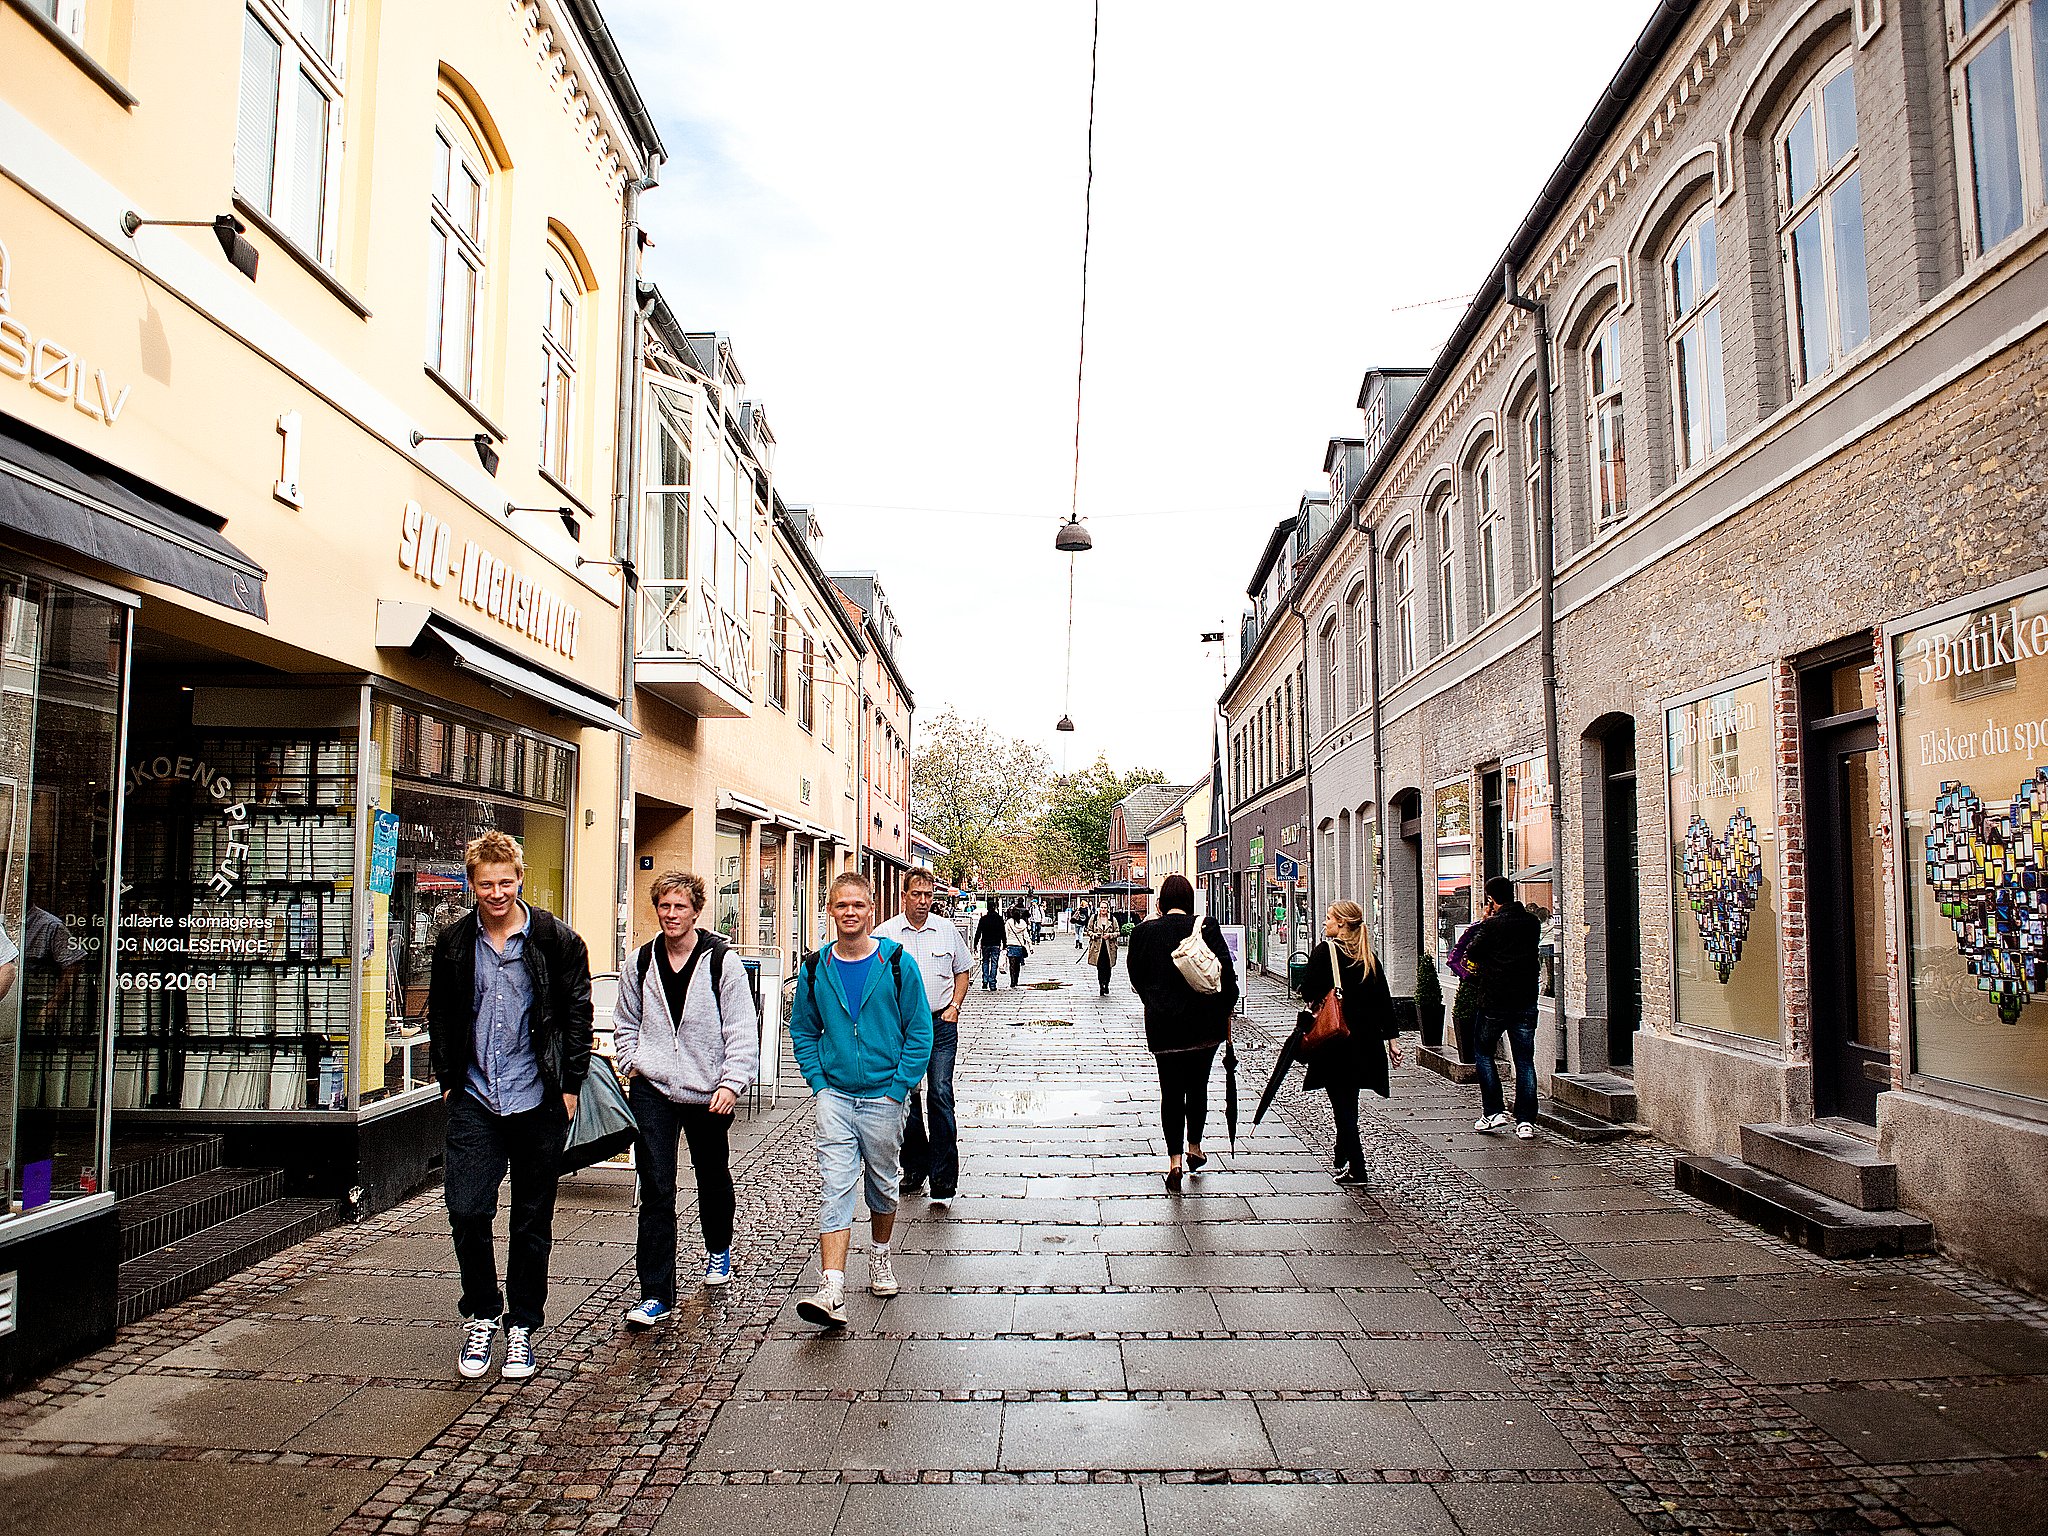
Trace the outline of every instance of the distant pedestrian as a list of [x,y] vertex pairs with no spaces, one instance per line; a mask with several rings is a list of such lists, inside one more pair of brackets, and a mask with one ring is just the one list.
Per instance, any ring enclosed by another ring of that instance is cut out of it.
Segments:
[[1024,961],[1030,951],[1032,937],[1026,911],[1020,903],[1010,909],[1005,922],[1005,951],[1009,967],[1010,986],[1013,990],[1018,986]]
[[796,1061],[815,1098],[816,1138],[821,1190],[819,1223],[821,1286],[796,1305],[799,1317],[825,1329],[843,1328],[845,1271],[858,1190],[871,1214],[870,1291],[883,1298],[898,1293],[890,1253],[901,1174],[900,1162],[907,1095],[928,1068],[932,1044],[932,1019],[925,987],[898,943],[872,936],[874,890],[865,876],[846,871],[833,880],[828,896],[836,938],[802,962],[788,1026]]
[[996,990],[998,967],[1007,938],[1007,925],[1002,915],[997,911],[997,899],[992,895],[987,898],[986,910],[980,919],[975,932],[976,944],[980,952],[982,985],[987,990]]
[[629,1102],[639,1126],[635,1160],[640,1186],[636,1257],[642,1300],[625,1315],[628,1328],[646,1329],[668,1320],[677,1301],[677,1175],[679,1140],[687,1143],[696,1186],[699,1224],[705,1251],[703,1285],[721,1287],[732,1278],[735,1193],[729,1166],[729,1136],[738,1097],[754,1082],[759,1060],[759,1021],[746,971],[721,935],[698,927],[707,892],[697,875],[672,870],[656,877],[650,895],[661,933],[632,955],[620,980],[614,1018],[616,1063],[629,1079]]
[[1359,1125],[1358,1103],[1361,1087],[1390,1097],[1389,1065],[1400,1065],[1399,1029],[1387,983],[1365,929],[1362,909],[1355,902],[1339,901],[1327,909],[1323,931],[1326,941],[1311,953],[1301,978],[1303,1031],[1334,986],[1340,993],[1340,1011],[1350,1033],[1307,1055],[1306,1088],[1324,1088],[1330,1100],[1336,1131],[1333,1159],[1338,1183],[1364,1185],[1367,1179]]
[[1109,996],[1110,978],[1115,967],[1121,930],[1114,914],[1106,906],[1096,909],[1084,930],[1087,941],[1087,962],[1095,967],[1098,975],[1101,996]]
[[[488,1372],[502,1320],[506,1346],[500,1374],[507,1379],[529,1378],[539,1368],[532,1335],[543,1326],[554,1209],[564,1143],[590,1063],[594,1024],[587,948],[580,936],[554,916],[519,899],[525,867],[519,844],[495,829],[468,842],[464,863],[476,906],[441,932],[432,953],[428,1005],[431,1063],[447,1109],[444,1193],[461,1280],[460,1310],[466,1325],[457,1370],[471,1380]],[[499,1187],[510,1170],[511,1215],[505,1287],[500,1288],[493,1234]]]
[[1086,931],[1091,915],[1090,909],[1085,905],[1078,905],[1071,916],[1070,926],[1074,934],[1076,951],[1082,950],[1086,941]]
[[1515,1069],[1514,1134],[1520,1139],[1533,1139],[1537,1102],[1534,1044],[1538,1003],[1540,921],[1515,896],[1512,882],[1499,875],[1486,881],[1484,918],[1464,952],[1479,987],[1479,1012],[1473,1047],[1483,1109],[1474,1129],[1483,1132],[1499,1131],[1509,1124],[1494,1056],[1503,1033],[1509,1038]]
[[973,959],[963,935],[953,923],[932,915],[933,879],[927,871],[913,870],[905,879],[903,912],[877,927],[876,936],[898,943],[917,964],[932,1014],[932,1045],[924,1092],[910,1090],[902,1150],[902,1180],[898,1195],[914,1195],[928,1180],[932,1206],[949,1205],[958,1187],[959,1165],[953,1079],[961,1008],[972,983]]
[[[1208,1160],[1201,1147],[1207,1108],[1207,1086],[1218,1046],[1224,1041],[1239,993],[1239,981],[1219,925],[1211,918],[1196,924],[1192,884],[1183,876],[1172,875],[1163,880],[1159,894],[1159,916],[1136,927],[1131,939],[1127,966],[1131,982],[1143,1005],[1147,1047],[1155,1056],[1160,1085],[1162,1126],[1170,1166],[1163,1179],[1169,1191],[1181,1189],[1183,1167],[1198,1172]],[[1175,948],[1196,932],[1220,962],[1222,986],[1215,995],[1195,991],[1171,958]]]

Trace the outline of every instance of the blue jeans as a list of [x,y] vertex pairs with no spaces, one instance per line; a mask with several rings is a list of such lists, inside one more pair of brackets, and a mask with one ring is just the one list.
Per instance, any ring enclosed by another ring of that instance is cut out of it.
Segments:
[[995,990],[997,986],[998,967],[1003,953],[1002,946],[987,946],[982,949],[981,964],[981,979],[984,989]]
[[1503,1110],[1503,1095],[1497,1072],[1494,1053],[1504,1032],[1508,1037],[1514,1063],[1516,1084],[1513,1118],[1519,1123],[1534,1122],[1537,1110],[1537,1089],[1534,1055],[1537,1010],[1534,1006],[1518,1014],[1497,1014],[1482,1011],[1477,1022],[1474,1062],[1480,1084],[1483,1113],[1490,1115]]
[[[953,1075],[957,1052],[957,1022],[947,1022],[933,1015],[933,1046],[923,1092],[911,1091],[902,1148],[903,1184],[918,1185],[928,1178],[933,1198],[950,1197],[957,1191],[959,1168]],[[928,1098],[929,1120],[925,1117]]]
[[856,1193],[862,1193],[870,1213],[887,1215],[895,1212],[900,1184],[900,1161],[905,1122],[905,1104],[885,1097],[858,1098],[827,1088],[815,1097],[817,1151],[821,1184],[819,1233],[849,1231],[854,1221]]

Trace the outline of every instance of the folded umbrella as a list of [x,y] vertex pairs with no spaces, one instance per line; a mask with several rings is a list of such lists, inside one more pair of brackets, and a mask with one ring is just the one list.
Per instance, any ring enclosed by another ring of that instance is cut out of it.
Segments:
[[1228,1135],[1234,1154],[1239,1114],[1237,1072],[1238,1062],[1234,1047],[1234,1030],[1226,1033],[1224,1061],[1226,1075],[1225,1092],[1225,1113]]
[[1262,1120],[1276,1098],[1281,1085],[1290,1069],[1300,1057],[1302,1034],[1297,1030],[1291,1032],[1279,1051],[1278,1059],[1253,1116],[1254,1127]]

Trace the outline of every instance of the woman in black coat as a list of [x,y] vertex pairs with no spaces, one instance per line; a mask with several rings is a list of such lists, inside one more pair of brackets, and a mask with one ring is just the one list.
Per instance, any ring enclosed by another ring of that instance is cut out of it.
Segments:
[[1212,919],[1201,924],[1202,941],[1219,958],[1222,990],[1214,994],[1197,993],[1172,962],[1172,951],[1195,931],[1193,887],[1185,877],[1174,874],[1162,882],[1159,895],[1160,916],[1137,926],[1129,942],[1127,966],[1131,982],[1144,1007],[1147,1046],[1155,1056],[1160,1083],[1162,1127],[1169,1159],[1165,1188],[1178,1192],[1183,1178],[1183,1145],[1187,1170],[1198,1171],[1208,1160],[1200,1147],[1207,1107],[1206,1092],[1216,1052],[1226,1036],[1240,991],[1234,965],[1217,923]]
[[[1307,1055],[1307,1089],[1323,1088],[1329,1096],[1336,1127],[1335,1182],[1364,1185],[1366,1174],[1357,1112],[1360,1088],[1368,1088],[1385,1098],[1390,1096],[1389,1064],[1400,1065],[1399,1031],[1387,982],[1370,944],[1358,903],[1340,900],[1327,910],[1324,928],[1326,939],[1311,955],[1301,980],[1305,1005],[1298,1028],[1304,1033],[1334,982],[1341,990],[1340,1008],[1350,1035]],[[1330,970],[1333,947],[1337,957],[1337,976]]]

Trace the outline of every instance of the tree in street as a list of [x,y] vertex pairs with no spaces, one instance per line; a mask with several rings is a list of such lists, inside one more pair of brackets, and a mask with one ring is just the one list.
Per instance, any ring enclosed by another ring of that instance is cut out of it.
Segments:
[[950,850],[937,864],[938,872],[954,884],[966,883],[975,871],[1010,867],[1031,844],[1052,775],[1051,759],[1042,747],[1021,739],[1002,736],[983,719],[965,719],[949,706],[919,732],[921,741],[912,761],[912,798],[919,830]]
[[[1055,778],[1050,787],[1047,803],[1036,828],[1037,863],[1041,869],[1074,870],[1092,883],[1106,878],[1109,866],[1109,835],[1112,811],[1123,798],[1142,785],[1170,782],[1159,770],[1140,768],[1119,774],[1101,754],[1087,769]],[[1141,835],[1145,828],[1127,828],[1131,835]]]

